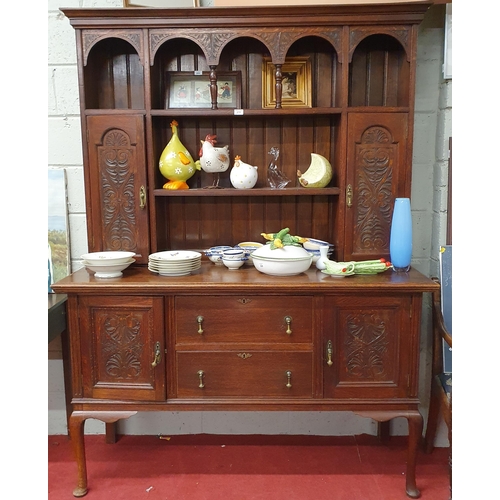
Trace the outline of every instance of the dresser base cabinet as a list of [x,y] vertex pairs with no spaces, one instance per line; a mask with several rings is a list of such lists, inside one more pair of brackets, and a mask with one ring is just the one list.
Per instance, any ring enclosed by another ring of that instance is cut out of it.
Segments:
[[265,275],[248,265],[234,272],[206,261],[199,270],[188,276],[173,277],[159,276],[140,266],[129,267],[119,279],[99,279],[83,268],[53,285],[56,292],[68,294],[68,327],[70,340],[71,394],[70,434],[78,464],[78,485],[74,496],[83,496],[87,490],[87,476],[85,463],[84,422],[93,417],[109,424],[140,411],[199,411],[203,410],[246,411],[349,411],[385,423],[396,417],[407,418],[409,426],[409,436],[406,491],[412,499],[420,496],[415,481],[416,449],[422,434],[422,417],[418,409],[418,367],[422,296],[440,286],[416,271],[400,274],[389,270],[376,276],[354,276],[343,279],[330,278],[313,267],[300,275],[277,278]]

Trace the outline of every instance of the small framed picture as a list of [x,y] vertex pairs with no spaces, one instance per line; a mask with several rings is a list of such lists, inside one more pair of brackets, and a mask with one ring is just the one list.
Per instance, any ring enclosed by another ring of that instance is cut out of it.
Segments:
[[[309,57],[292,57],[287,58],[281,69],[282,77],[282,107],[312,107],[311,99],[312,87],[312,80],[311,63]],[[263,65],[263,108],[275,108],[276,101],[275,86],[275,65],[271,62],[270,58],[264,58]]]
[[[166,99],[165,107],[177,109],[182,108],[211,108],[210,81],[209,72],[202,72],[198,73],[189,71],[190,72],[167,72]],[[217,102],[219,108],[241,108],[241,71],[233,71],[231,72],[217,72],[217,87],[218,91]]]

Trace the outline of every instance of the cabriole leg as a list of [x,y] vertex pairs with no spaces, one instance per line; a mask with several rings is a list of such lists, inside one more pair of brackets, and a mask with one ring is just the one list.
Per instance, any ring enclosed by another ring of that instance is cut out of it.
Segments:
[[81,497],[87,494],[87,477],[85,452],[84,433],[84,426],[86,418],[77,412],[73,412],[69,419],[69,432],[77,465],[78,472],[77,485],[73,492],[74,497]]
[[84,427],[85,421],[89,418],[100,420],[108,424],[116,422],[121,419],[125,419],[136,414],[136,411],[73,411],[69,419],[69,431],[77,466],[78,472],[77,485],[73,492],[74,497],[82,497],[86,495],[88,491],[87,484],[87,474],[85,450],[84,431]]
[[406,493],[411,498],[420,498],[420,492],[416,485],[416,462],[418,446],[421,440],[423,428],[423,419],[421,414],[417,411],[405,415],[408,421],[409,432],[408,455],[406,481]]

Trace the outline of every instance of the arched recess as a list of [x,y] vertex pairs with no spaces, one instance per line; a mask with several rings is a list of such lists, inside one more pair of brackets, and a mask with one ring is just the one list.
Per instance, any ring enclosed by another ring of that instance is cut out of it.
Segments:
[[351,56],[349,66],[349,106],[370,106],[403,107],[409,106],[409,99],[410,63],[407,48],[403,43],[406,39],[407,31],[402,30],[398,37],[393,37],[394,33],[387,34],[383,33],[370,34],[364,37],[359,36],[359,43],[351,48]]
[[162,38],[162,43],[155,46],[154,56],[151,60],[151,97],[152,107],[158,109],[164,109],[166,97],[168,90],[168,86],[167,72],[181,72],[209,71],[206,55],[201,46],[194,41],[183,37],[171,37],[166,38]]
[[144,109],[145,105],[144,94],[144,69],[140,54],[136,49],[141,46],[137,39],[135,45],[130,43],[130,37],[108,37],[93,40],[94,43],[84,46],[84,53],[86,61],[84,68],[85,108],[90,109]]
[[341,90],[342,74],[341,69],[340,54],[332,42],[336,39],[322,36],[302,36],[296,40],[289,47],[286,54],[286,58],[297,57],[304,58],[309,61],[311,69],[311,80],[310,85],[312,100],[312,107],[339,107],[341,104]]
[[242,84],[241,89],[242,98],[241,100],[243,108],[252,109],[260,109],[262,106],[262,73],[263,61],[265,57],[269,56],[269,51],[267,47],[261,40],[248,36],[236,38],[228,42],[224,47],[220,55],[219,62],[217,66],[217,73],[220,74],[227,71],[240,71]]

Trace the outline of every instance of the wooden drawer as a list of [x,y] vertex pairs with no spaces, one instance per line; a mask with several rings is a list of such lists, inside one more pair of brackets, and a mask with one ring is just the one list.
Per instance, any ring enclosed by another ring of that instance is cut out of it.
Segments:
[[312,397],[312,352],[283,352],[251,351],[201,352],[177,352],[177,397],[272,397],[283,398]]
[[175,298],[175,319],[176,343],[222,342],[247,343],[251,342],[266,343],[311,343],[313,327],[313,299],[309,296],[217,296],[210,297],[201,296],[183,296]]

